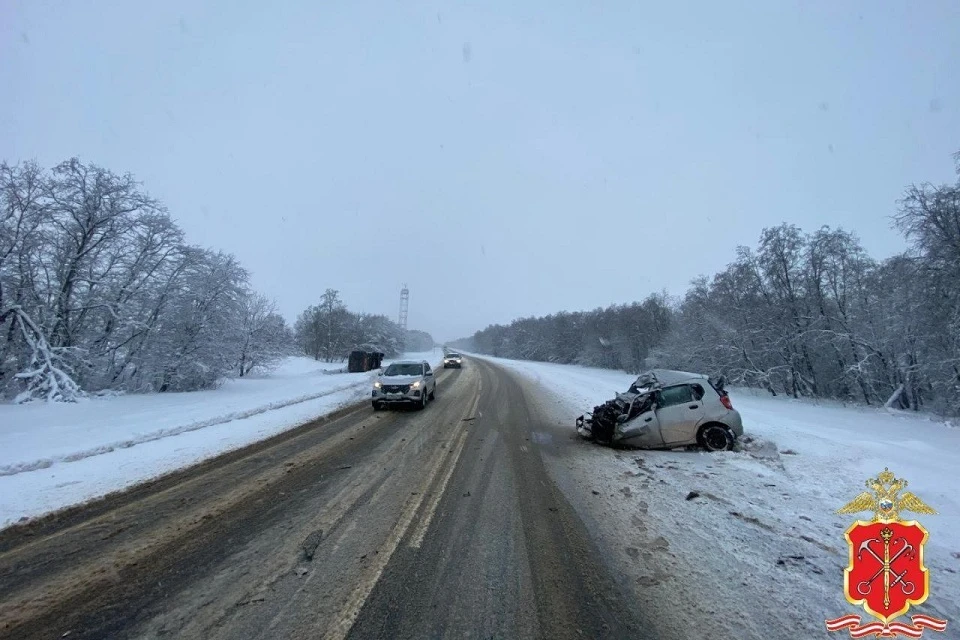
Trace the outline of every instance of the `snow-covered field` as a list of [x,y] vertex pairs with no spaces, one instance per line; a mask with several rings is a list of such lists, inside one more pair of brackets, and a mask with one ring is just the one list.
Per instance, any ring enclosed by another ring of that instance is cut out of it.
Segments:
[[[218,389],[188,393],[128,395],[90,399],[74,404],[0,405],[0,527],[89,500],[277,434],[367,397],[374,372],[355,374],[339,373],[345,363],[320,363],[309,358],[298,357],[286,359],[279,368],[265,375],[228,381]],[[440,362],[443,355],[438,351],[407,354],[403,357]]]
[[[846,602],[841,592],[848,550],[842,533],[856,518],[833,513],[866,488],[863,483],[886,467],[909,482],[909,488],[940,513],[917,517],[931,533],[924,560],[931,573],[931,596],[927,603],[912,610],[951,620],[946,633],[929,633],[930,637],[960,639],[960,430],[930,416],[771,397],[751,390],[732,389],[732,403],[743,415],[747,440],[743,451],[713,454],[681,451],[617,451],[583,442],[574,453],[550,462],[558,482],[574,496],[582,515],[616,553],[608,560],[627,572],[639,598],[661,613],[661,638],[828,638],[823,620],[863,611]],[[626,389],[634,376],[620,372],[559,365],[492,359],[528,379],[557,432],[573,432],[574,417]]]

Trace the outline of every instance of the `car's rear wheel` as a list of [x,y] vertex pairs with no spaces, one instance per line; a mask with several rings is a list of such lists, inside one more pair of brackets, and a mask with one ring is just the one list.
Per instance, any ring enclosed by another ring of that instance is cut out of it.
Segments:
[[697,435],[697,441],[700,446],[708,451],[725,451],[732,450],[734,445],[735,440],[733,435],[729,428],[722,424],[716,423],[708,423],[700,428]]
[[429,400],[435,400],[436,385],[433,389],[429,394]]

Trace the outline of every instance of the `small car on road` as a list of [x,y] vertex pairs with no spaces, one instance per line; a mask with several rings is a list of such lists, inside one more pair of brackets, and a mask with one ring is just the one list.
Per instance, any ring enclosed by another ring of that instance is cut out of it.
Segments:
[[425,408],[429,400],[435,399],[436,383],[434,373],[427,361],[403,360],[391,363],[377,378],[373,383],[372,398],[372,403],[374,410],[379,410],[388,405],[412,405],[420,409]]
[[462,368],[462,361],[463,359],[461,354],[452,352],[445,354],[443,364],[444,368]]

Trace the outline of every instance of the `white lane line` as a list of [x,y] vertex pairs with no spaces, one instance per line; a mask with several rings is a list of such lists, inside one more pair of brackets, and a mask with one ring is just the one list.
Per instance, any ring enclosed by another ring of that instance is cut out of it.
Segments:
[[[420,521],[411,536],[410,547],[416,549],[421,548],[423,540],[434,516],[436,508],[445,491],[450,478],[462,452],[468,432],[464,430],[456,444],[452,455],[449,459],[448,466],[440,483],[435,489]],[[474,416],[479,405],[482,389],[482,377],[478,385],[477,394],[470,409],[465,415]]]
[[[341,610],[323,636],[327,640],[344,640],[352,628],[367,599],[379,580],[386,566],[407,532],[424,499],[426,493],[446,461],[452,458],[455,462],[449,466],[452,469],[465,441],[467,433],[462,421],[457,423],[451,436],[457,438],[456,453],[452,449],[439,449],[414,499],[407,503],[396,524],[381,547],[376,553],[374,562],[366,570]],[[471,412],[476,410],[479,404],[482,384],[481,380]]]
[[327,640],[343,640],[349,633],[367,599],[379,580],[382,573],[410,526],[416,513],[419,509],[426,491],[439,472],[450,451],[440,448],[414,499],[408,501],[397,522],[385,541],[375,555],[375,560],[368,568],[348,598],[344,606],[324,635]]
[[463,430],[453,450],[453,454],[448,458],[447,466],[439,485],[435,488],[427,505],[423,516],[411,535],[410,547],[416,549],[420,548],[440,500],[445,491],[450,478],[457,464],[467,436],[467,432]]
[[[306,527],[301,527],[297,530],[320,531],[324,537],[329,536],[345,516],[371,487],[395,471],[393,465],[381,469],[379,473],[368,475],[361,475],[340,490],[329,502],[321,514],[310,521]],[[287,601],[277,612],[268,625],[268,629],[273,631],[286,615],[289,609],[294,606],[302,593],[319,573],[318,571],[310,571]],[[291,568],[287,566],[264,582],[255,590],[255,594],[266,593],[276,581],[290,572]],[[397,441],[383,454],[390,460],[407,445],[407,441]],[[301,563],[298,556],[297,564]]]

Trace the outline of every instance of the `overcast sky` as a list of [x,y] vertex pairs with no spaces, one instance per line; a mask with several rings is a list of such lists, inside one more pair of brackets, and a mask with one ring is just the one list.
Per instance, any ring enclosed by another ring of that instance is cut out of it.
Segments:
[[50,2],[1,0],[0,16],[0,159],[54,164],[72,156],[138,177],[184,227],[191,242],[233,252],[251,272],[254,286],[274,299],[289,320],[329,287],[339,289],[350,309],[396,315],[401,284],[410,284],[410,325],[446,339],[467,335],[496,321],[637,300],[662,289],[678,295],[697,274],[712,274],[732,260],[737,244],[755,245],[762,227],[788,221],[812,230],[826,223],[855,231],[872,254],[882,258],[905,248],[888,222],[905,184],[954,181],[952,153],[960,149],[960,1],[908,2],[601,2],[540,0],[461,3],[276,1]]

